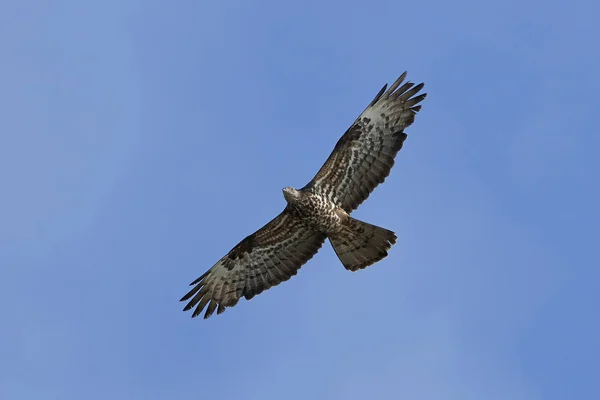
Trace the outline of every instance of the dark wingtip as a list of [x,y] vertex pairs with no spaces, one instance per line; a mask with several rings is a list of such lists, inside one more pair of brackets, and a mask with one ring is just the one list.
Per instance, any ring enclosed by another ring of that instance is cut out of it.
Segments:
[[201,286],[196,286],[182,297],[180,300],[181,301],[185,301],[189,299],[198,292],[201,288]]
[[191,286],[195,285],[201,281],[203,279],[209,274],[211,270],[210,269],[207,271],[195,280],[188,285]]
[[206,319],[210,317],[214,312],[217,306],[217,302],[213,300],[210,300],[208,304],[208,306],[204,315],[204,319]]
[[387,89],[387,85],[386,83],[374,98],[369,105],[369,107],[373,106],[382,96],[386,90]]
[[405,79],[407,75],[407,71],[405,71],[395,80],[385,94],[386,98],[390,98],[388,97],[393,94],[400,85]]
[[425,99],[427,94],[425,93],[418,96],[416,96],[410,99],[406,102],[407,106],[412,108]]

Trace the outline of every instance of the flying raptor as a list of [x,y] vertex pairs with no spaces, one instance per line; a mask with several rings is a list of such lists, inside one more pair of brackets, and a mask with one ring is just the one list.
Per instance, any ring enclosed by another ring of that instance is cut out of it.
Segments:
[[388,88],[386,84],[339,140],[327,160],[312,180],[301,189],[286,187],[282,193],[288,204],[280,214],[260,229],[242,240],[210,269],[190,284],[193,288],[180,300],[188,302],[183,311],[194,309],[192,317],[197,317],[206,307],[205,319],[211,316],[216,310],[219,315],[228,307],[234,307],[243,296],[248,300],[267,289],[289,279],[310,259],[316,254],[327,237],[341,262],[347,270],[356,271],[376,263],[387,256],[387,252],[396,241],[396,235],[392,231],[354,219],[350,215],[389,174],[395,158],[407,136],[404,130],[412,124],[426,94],[418,94],[425,84],[403,83],[406,76],[406,71]]

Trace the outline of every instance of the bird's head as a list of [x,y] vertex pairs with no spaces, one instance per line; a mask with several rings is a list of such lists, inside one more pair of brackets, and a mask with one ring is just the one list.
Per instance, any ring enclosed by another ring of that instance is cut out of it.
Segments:
[[288,202],[293,202],[298,199],[299,195],[300,197],[300,192],[297,190],[291,187],[286,187],[282,189],[284,197]]

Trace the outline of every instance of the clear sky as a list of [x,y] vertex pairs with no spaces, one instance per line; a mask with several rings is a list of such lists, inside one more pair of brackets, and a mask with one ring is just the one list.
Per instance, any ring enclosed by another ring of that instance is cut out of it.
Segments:
[[[365,399],[556,400],[600,398],[599,237],[600,171],[598,122],[600,7],[595,1],[302,1],[51,1],[3,0],[0,11],[0,399]],[[357,218],[394,230],[400,238],[387,259],[359,273],[346,272],[328,244],[292,279],[209,320],[191,319],[178,301],[190,284],[241,239],[274,217],[284,207],[283,186],[301,187],[312,178],[344,131],[386,82],[390,83],[406,69],[412,81],[424,81],[428,95],[388,180],[354,214]]]

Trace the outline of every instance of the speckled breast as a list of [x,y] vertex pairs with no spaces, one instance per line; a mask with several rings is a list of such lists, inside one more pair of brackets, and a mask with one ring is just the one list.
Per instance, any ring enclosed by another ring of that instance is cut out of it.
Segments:
[[299,215],[306,223],[314,229],[328,233],[336,232],[340,230],[342,222],[347,215],[343,210],[325,197],[309,192],[303,192],[298,202],[294,205]]

